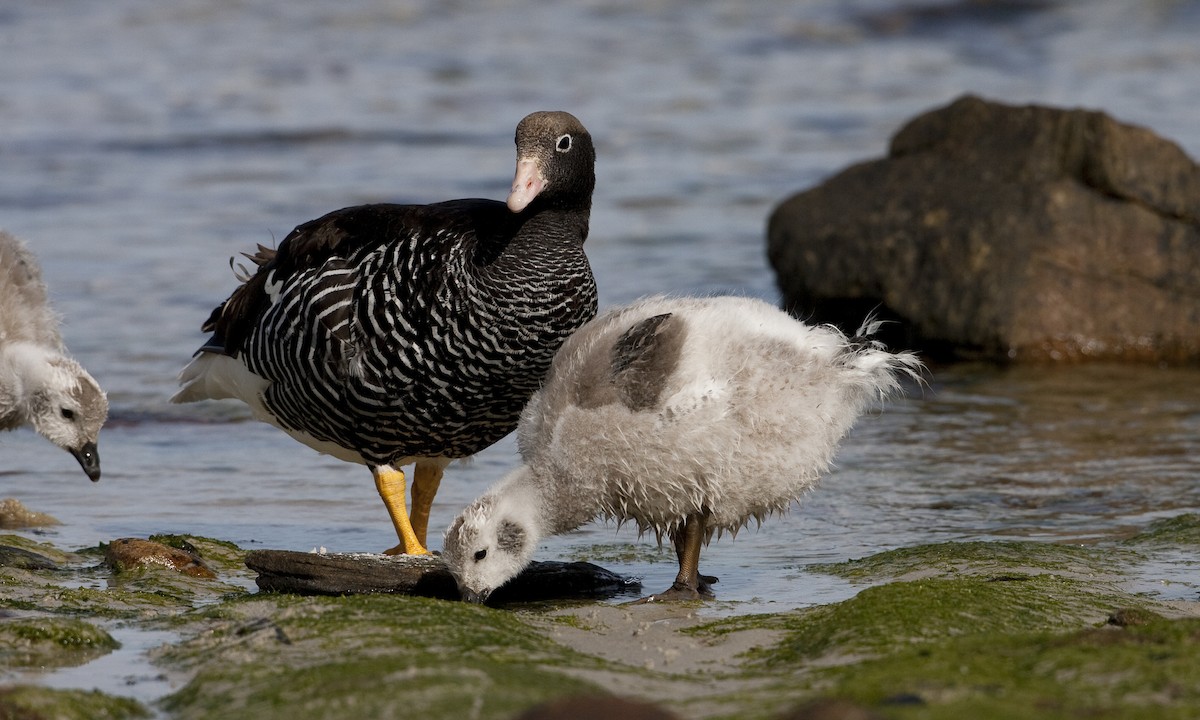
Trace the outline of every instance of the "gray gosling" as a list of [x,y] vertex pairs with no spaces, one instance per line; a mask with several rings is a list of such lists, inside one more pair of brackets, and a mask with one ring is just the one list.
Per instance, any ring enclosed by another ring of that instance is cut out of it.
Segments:
[[671,538],[680,568],[671,588],[644,601],[711,598],[714,577],[699,574],[699,554],[714,534],[735,534],[749,523],[786,510],[827,471],[839,443],[869,403],[899,393],[901,375],[919,380],[923,366],[912,353],[890,353],[869,338],[881,324],[868,319],[853,340],[831,326],[810,327],[763,301],[738,297],[690,298],[654,297],[606,312],[577,331],[556,355],[545,383],[524,410],[518,429],[518,446],[524,462],[464,510],[447,529],[442,556],[466,600],[481,603],[529,564],[540,537],[567,532],[598,518],[635,523],[640,531]]
[[108,407],[106,395],[92,376],[76,361],[67,355],[59,331],[59,318],[48,304],[46,287],[36,259],[21,240],[0,229],[0,431],[29,426],[51,442],[72,454],[92,481],[100,480],[101,472],[97,443],[100,430],[107,417]]

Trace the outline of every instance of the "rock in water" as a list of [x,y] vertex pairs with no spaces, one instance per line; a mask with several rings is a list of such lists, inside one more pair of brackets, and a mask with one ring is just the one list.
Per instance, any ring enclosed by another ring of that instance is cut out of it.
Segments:
[[27,507],[16,498],[6,498],[0,501],[0,529],[15,529],[59,525],[60,523],[57,519],[47,514],[34,511]]
[[801,317],[847,325],[872,308],[902,321],[882,340],[944,355],[1020,361],[1196,361],[1200,355],[1200,199],[1200,168],[1176,145],[1143,128],[1119,123],[1104,113],[1033,106],[1013,107],[968,96],[914,119],[894,137],[888,157],[859,164],[782,203],[771,216],[768,231],[769,254],[788,307]]
[[112,541],[105,549],[105,563],[119,572],[129,571],[140,567],[161,566],[193,577],[206,578],[215,578],[216,574],[204,564],[203,560],[196,554],[151,540],[132,538],[123,538]]

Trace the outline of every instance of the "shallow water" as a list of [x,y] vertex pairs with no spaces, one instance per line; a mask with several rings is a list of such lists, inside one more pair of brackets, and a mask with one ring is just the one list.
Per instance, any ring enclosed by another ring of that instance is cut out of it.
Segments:
[[[218,537],[246,547],[374,551],[394,544],[393,530],[365,470],[314,454],[232,406],[168,406],[175,374],[203,339],[197,326],[234,285],[227,259],[330,209],[368,201],[424,202],[464,196],[504,197],[513,170],[512,127],[531,109],[568,108],[588,125],[598,145],[598,180],[589,250],[605,306],[655,292],[731,292],[778,299],[764,251],[764,222],[775,203],[851,163],[879,156],[904,120],[968,91],[1004,101],[1092,107],[1153,129],[1200,157],[1199,3],[1178,1],[961,3],[860,1],[720,3],[597,3],[289,2],[231,3],[68,0],[0,8],[0,224],[28,240],[41,258],[72,349],[108,389],[114,411],[100,443],[105,478],[90,484],[70,458],[27,431],[0,436],[0,493],[64,521],[44,538],[68,548],[165,531]],[[844,444],[836,469],[793,513],[714,544],[704,555],[706,571],[721,576],[719,613],[780,609],[846,598],[855,588],[803,568],[905,545],[983,537],[1089,543],[1126,536],[1153,519],[1200,509],[1194,459],[1200,448],[1200,372],[1136,368],[1003,369],[960,366],[934,369],[930,385],[864,419]],[[547,542],[538,557],[587,557],[598,546],[637,544],[634,560],[604,563],[659,589],[674,576],[669,554],[656,555],[631,529],[597,525]],[[436,528],[517,461],[508,439],[449,472],[432,517]],[[1148,562],[1139,580],[1169,596],[1196,596],[1194,560]]]
[[127,626],[108,627],[109,634],[121,645],[117,649],[85,664],[41,673],[34,671],[18,676],[21,682],[36,682],[52,688],[64,689],[81,688],[95,688],[112,695],[127,696],[149,705],[158,699],[181,688],[186,682],[186,678],[171,675],[151,663],[149,654],[153,649],[181,641],[178,633],[143,629]]

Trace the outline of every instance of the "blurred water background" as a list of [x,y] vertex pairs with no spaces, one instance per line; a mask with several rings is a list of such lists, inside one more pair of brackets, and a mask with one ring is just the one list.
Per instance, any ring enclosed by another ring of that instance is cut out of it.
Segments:
[[[64,523],[34,535],[68,549],[159,532],[200,534],[255,548],[375,552],[395,544],[395,535],[366,469],[317,455],[229,404],[169,406],[177,373],[203,339],[199,325],[236,284],[227,260],[332,209],[371,201],[428,202],[459,197],[505,197],[514,167],[513,128],[532,109],[567,109],[585,121],[599,148],[590,252],[604,306],[656,292],[745,294],[779,301],[765,257],[764,223],[775,203],[854,162],[883,155],[891,135],[909,118],[969,91],[996,100],[1103,109],[1121,120],[1148,126],[1200,158],[1200,2],[1180,0],[902,0],[533,2],[245,0],[49,0],[0,5],[0,225],[27,240],[41,259],[71,350],[108,389],[113,413],[100,441],[104,479],[90,484],[73,459],[27,430],[0,436],[0,492]],[[929,385],[865,418],[844,444],[836,470],[790,514],[706,550],[704,569],[721,577],[715,613],[783,609],[848,597],[855,588],[805,568],[915,543],[998,538],[1088,543],[1123,538],[1155,519],[1200,509],[1200,371],[1185,369],[1103,367],[1010,369],[971,365],[935,368]],[[598,524],[545,543],[539,558],[593,558],[662,590],[675,575],[673,558],[630,529]],[[518,461],[508,439],[447,472],[430,524],[436,529]],[[1167,597],[1196,597],[1196,560],[1174,557],[1134,570],[1146,588]]]

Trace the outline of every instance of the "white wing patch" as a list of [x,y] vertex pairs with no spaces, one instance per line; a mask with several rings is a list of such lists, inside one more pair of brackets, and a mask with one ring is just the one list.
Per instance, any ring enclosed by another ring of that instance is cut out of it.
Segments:
[[264,290],[269,299],[271,304],[275,304],[278,300],[283,284],[282,280],[275,280],[275,271],[271,270],[264,285]]

